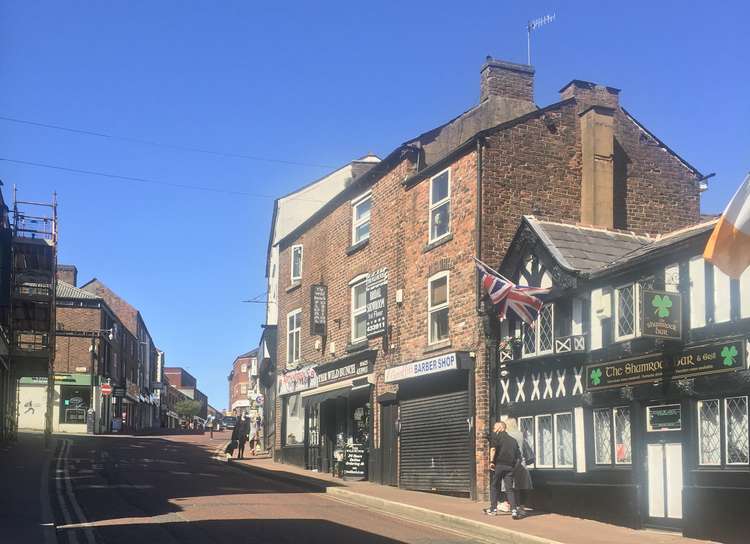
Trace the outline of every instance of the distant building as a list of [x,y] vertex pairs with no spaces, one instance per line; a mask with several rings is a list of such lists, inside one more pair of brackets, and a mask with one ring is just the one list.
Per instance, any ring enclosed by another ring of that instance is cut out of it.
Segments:
[[164,374],[169,381],[169,383],[188,398],[199,401],[201,406],[198,416],[205,420],[208,414],[208,397],[197,388],[197,379],[181,367],[165,367]]
[[251,374],[255,372],[255,379],[257,379],[257,368],[258,364],[257,357],[258,350],[256,349],[238,356],[234,361],[230,373],[227,378],[229,383],[229,409],[232,414],[237,415],[248,413],[251,405],[250,396],[249,396],[251,385]]

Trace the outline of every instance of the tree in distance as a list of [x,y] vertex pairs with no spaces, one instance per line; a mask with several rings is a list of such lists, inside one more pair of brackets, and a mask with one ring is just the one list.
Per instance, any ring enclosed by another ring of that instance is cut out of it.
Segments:
[[185,399],[179,401],[175,403],[175,412],[182,418],[187,419],[191,419],[195,416],[199,414],[201,406],[200,402],[195,400]]

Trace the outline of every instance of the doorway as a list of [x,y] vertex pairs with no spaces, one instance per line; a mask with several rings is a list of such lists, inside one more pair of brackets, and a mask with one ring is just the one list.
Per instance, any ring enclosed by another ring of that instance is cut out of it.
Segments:
[[381,424],[382,484],[393,486],[398,486],[398,404],[394,402],[386,404],[381,404]]
[[682,408],[680,404],[646,406],[646,428],[647,520],[648,525],[673,529],[682,528],[683,508],[682,496],[683,488]]

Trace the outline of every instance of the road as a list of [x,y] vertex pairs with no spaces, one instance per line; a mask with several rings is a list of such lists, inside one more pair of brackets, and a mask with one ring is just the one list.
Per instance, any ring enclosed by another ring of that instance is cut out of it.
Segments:
[[288,483],[265,478],[228,465],[216,455],[229,433],[216,433],[214,440],[199,436],[144,437],[119,436],[65,437],[54,457],[49,487],[58,540],[62,544],[162,544],[327,543],[381,543],[448,544],[468,541],[458,535],[351,505]]

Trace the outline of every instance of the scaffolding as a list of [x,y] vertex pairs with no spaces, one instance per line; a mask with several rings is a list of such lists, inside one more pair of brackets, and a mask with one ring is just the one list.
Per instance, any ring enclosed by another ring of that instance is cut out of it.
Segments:
[[19,200],[15,186],[13,193],[10,287],[10,324],[11,334],[10,351],[15,377],[43,377],[47,379],[47,407],[45,417],[45,436],[50,437],[52,426],[52,397],[54,389],[53,366],[55,351],[55,308],[57,253],[57,196],[53,194],[52,203],[47,203]]

